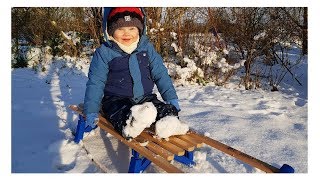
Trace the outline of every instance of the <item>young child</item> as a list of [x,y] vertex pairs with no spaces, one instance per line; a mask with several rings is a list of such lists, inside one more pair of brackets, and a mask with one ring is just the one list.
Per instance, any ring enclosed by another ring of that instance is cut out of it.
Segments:
[[[151,101],[156,110],[156,121],[166,116],[177,116],[180,109],[176,92],[162,58],[156,51],[146,36],[146,18],[143,8],[131,7],[117,7],[115,8],[104,8],[103,28],[105,33],[106,42],[96,49],[91,62],[89,70],[84,102],[84,112],[86,116],[86,126],[95,127],[98,120],[98,114],[100,109],[107,120],[111,122],[115,129],[126,138],[130,138],[130,134],[124,132],[124,128],[133,122],[137,116],[132,115],[132,107],[136,105],[141,105]],[[157,87],[159,92],[166,103],[159,101],[153,91],[154,83]],[[150,108],[145,105],[140,108]]]

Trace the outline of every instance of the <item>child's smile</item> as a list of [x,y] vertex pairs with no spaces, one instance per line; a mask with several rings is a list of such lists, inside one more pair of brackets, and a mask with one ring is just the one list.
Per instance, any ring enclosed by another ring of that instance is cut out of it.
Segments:
[[132,43],[136,42],[139,37],[139,31],[137,27],[131,26],[133,27],[123,27],[116,29],[113,35],[115,40],[126,46],[130,46]]

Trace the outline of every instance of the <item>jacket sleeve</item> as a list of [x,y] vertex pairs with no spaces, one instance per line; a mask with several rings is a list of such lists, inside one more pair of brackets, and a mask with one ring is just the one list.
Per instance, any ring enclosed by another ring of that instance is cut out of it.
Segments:
[[89,114],[90,113],[98,113],[100,109],[100,106],[102,98],[104,94],[104,89],[107,78],[107,77],[109,70],[108,64],[104,61],[99,50],[100,49],[97,49],[94,54],[89,68],[88,76],[88,80],[86,84],[86,88],[84,102],[84,111],[85,115]]
[[164,66],[162,57],[158,54],[151,43],[148,43],[148,54],[150,59],[150,63],[152,79],[153,79],[157,87],[160,94],[161,94],[162,98],[164,101],[168,101],[174,99],[178,99],[175,88],[174,87],[170,76],[169,76],[167,68]]

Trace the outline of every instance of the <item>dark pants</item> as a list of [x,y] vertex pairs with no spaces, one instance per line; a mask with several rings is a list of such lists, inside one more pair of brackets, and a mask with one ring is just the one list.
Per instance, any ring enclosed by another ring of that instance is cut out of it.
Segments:
[[104,97],[102,101],[102,113],[105,118],[111,123],[116,131],[122,135],[122,131],[123,129],[126,125],[126,120],[128,120],[131,114],[131,107],[135,105],[142,104],[145,102],[152,102],[156,108],[157,110],[157,114],[156,121],[157,121],[162,118],[169,115],[174,116],[178,116],[178,112],[174,105],[169,104],[165,104],[165,103],[158,100],[156,95],[155,94],[151,94],[144,97],[140,102],[136,103],[129,98],[126,98],[114,96]]

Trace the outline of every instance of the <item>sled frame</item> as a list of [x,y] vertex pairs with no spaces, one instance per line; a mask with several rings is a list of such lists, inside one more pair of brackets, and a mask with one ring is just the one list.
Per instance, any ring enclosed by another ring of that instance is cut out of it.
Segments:
[[[158,139],[152,136],[148,130],[144,130],[139,136],[131,140],[127,140],[120,135],[104,117],[99,114],[99,120],[97,125],[95,128],[85,127],[85,117],[83,114],[81,106],[71,105],[68,107],[79,115],[77,127],[74,140],[77,144],[81,141],[85,132],[89,132],[98,127],[109,133],[132,149],[132,156],[130,160],[128,171],[130,173],[139,173],[144,172],[149,165],[153,163],[164,170],[169,173],[183,173],[181,170],[169,163],[174,160],[190,167],[197,164],[193,160],[193,155],[195,148],[200,148],[205,144],[232,156],[241,161],[268,173],[294,173],[294,168],[287,164],[283,164],[281,168],[277,168],[273,166],[240,151],[208,137],[197,133],[191,129],[186,135],[182,135],[169,137],[169,141]],[[145,143],[146,141],[148,142],[146,146],[141,145],[141,143]]]

